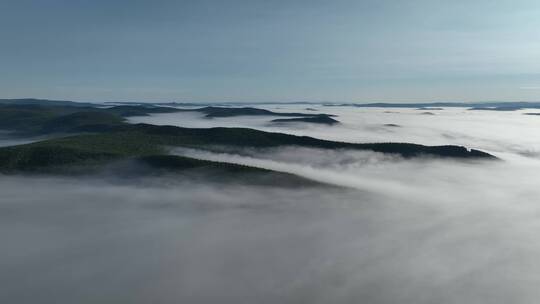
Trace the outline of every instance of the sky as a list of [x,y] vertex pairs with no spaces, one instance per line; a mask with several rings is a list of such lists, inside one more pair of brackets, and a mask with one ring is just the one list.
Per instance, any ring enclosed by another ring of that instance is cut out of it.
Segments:
[[540,101],[540,2],[536,0],[411,0],[407,1],[389,0],[265,0],[195,0],[191,1],[93,0],[0,0],[0,98],[27,97],[89,101],[281,102],[293,101],[334,102],[493,101]]

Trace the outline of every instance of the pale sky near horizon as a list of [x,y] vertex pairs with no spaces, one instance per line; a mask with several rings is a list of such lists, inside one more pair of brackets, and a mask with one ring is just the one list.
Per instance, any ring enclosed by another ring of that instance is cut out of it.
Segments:
[[332,0],[229,0],[155,1],[129,0],[0,0],[0,98],[28,97],[90,101],[183,101],[187,102],[232,101],[248,102],[279,101],[391,102],[436,101],[540,101],[540,0],[409,0]]

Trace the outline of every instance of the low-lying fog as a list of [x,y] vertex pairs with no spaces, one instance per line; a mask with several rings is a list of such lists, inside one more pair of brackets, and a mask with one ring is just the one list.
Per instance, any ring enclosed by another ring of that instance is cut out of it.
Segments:
[[47,137],[24,137],[26,138],[14,137],[13,133],[0,131],[0,147],[12,146],[17,145],[32,143],[33,142],[47,139]]
[[[462,144],[496,153],[504,161],[492,162],[463,162],[421,159],[412,161],[374,153],[345,150],[329,151],[302,148],[254,149],[224,153],[213,153],[189,149],[173,149],[173,153],[201,158],[253,165],[291,173],[345,187],[341,188],[296,190],[236,185],[226,186],[184,182],[139,181],[137,185],[92,179],[85,180],[39,177],[0,177],[0,285],[0,303],[369,303],[538,303],[540,278],[540,170],[538,129],[540,118],[512,112],[483,112],[458,109],[434,111],[436,115],[420,115],[421,111],[401,109],[367,109],[320,107],[320,111],[339,114],[340,126],[269,126],[265,117],[204,119],[195,114],[165,114],[135,119],[139,121],[187,126],[242,126],[349,141],[405,141],[430,144]],[[384,127],[391,123],[402,127]]]
[[201,113],[188,112],[172,113],[130,118],[130,122],[138,122],[189,127],[247,127],[273,132],[280,132],[298,135],[306,135],[326,139],[353,142],[409,142],[432,145],[457,144],[496,153],[509,151],[515,153],[540,156],[540,135],[537,131],[540,124],[540,116],[525,115],[523,113],[540,112],[537,110],[501,111],[477,111],[464,108],[444,108],[444,110],[422,110],[402,108],[365,108],[310,105],[310,108],[318,111],[308,111],[304,105],[255,105],[256,107],[268,109],[277,112],[301,112],[313,114],[321,113],[334,114],[341,124],[331,126],[301,123],[279,124],[269,122],[277,117],[241,116],[237,117],[205,119]]

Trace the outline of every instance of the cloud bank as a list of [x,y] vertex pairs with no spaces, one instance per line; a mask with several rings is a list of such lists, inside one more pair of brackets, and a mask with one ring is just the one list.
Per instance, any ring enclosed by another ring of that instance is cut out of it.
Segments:
[[[540,162],[535,155],[538,150],[532,127],[538,118],[512,113],[476,113],[454,110],[428,117],[411,110],[390,114],[381,111],[373,115],[359,110],[338,110],[344,123],[341,127],[288,127],[287,132],[354,141],[417,141],[433,145],[442,141],[495,151],[504,162],[462,162],[429,159],[409,160],[362,151],[293,148],[226,150],[220,153],[188,149],[175,149],[174,153],[200,158],[252,165],[291,173],[344,187],[302,190],[182,181],[169,182],[143,177],[136,185],[95,178],[78,180],[46,177],[0,177],[0,285],[0,302],[13,303],[105,302],[158,303],[469,303],[536,303],[540,295],[538,288],[540,273],[538,231],[540,224],[539,188]],[[248,125],[277,131],[282,129],[267,125],[264,119],[205,120],[194,117],[190,120],[166,114],[143,119],[164,117],[162,123]],[[396,123],[403,127],[385,128],[383,123]]]

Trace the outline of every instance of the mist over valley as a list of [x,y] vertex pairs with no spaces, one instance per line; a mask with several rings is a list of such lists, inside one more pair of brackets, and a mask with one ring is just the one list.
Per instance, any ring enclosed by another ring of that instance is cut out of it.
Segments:
[[[302,105],[245,105],[279,113],[324,113],[341,122],[332,126],[298,122],[273,125],[274,115],[242,115],[207,117],[200,111],[176,111],[186,107],[149,107],[115,108],[110,106],[75,110],[68,107],[44,120],[36,120],[33,128],[12,130],[0,139],[0,210],[0,236],[5,248],[0,254],[1,302],[40,303],[76,302],[81,303],[110,302],[215,303],[259,302],[266,303],[356,303],[359,299],[368,303],[531,303],[540,296],[537,289],[540,251],[535,231],[540,227],[537,182],[540,178],[539,139],[534,130],[540,121],[519,111],[469,111],[465,108],[444,108],[427,117],[419,109],[332,107],[312,104],[310,112]],[[62,121],[62,129],[50,128],[50,121]],[[2,115],[13,113],[11,104]]]

